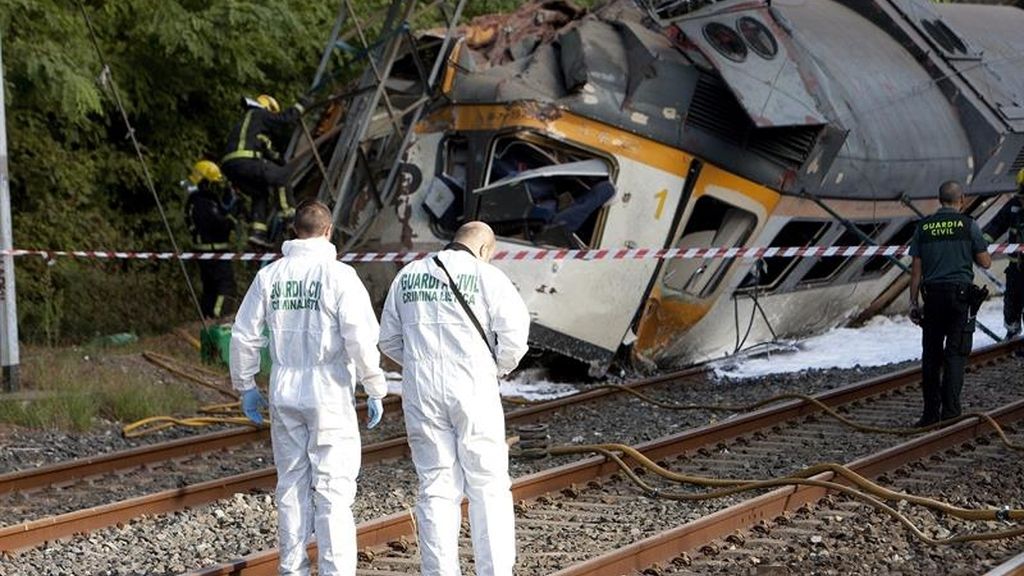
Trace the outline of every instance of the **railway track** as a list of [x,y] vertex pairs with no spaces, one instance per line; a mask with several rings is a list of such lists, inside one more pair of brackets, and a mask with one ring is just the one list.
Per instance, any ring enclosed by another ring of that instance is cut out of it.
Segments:
[[991,570],[985,573],[984,576],[1019,576],[1024,575],[1024,552],[1014,557],[995,567]]
[[[276,483],[276,472],[270,464],[269,431],[264,428],[226,431],[172,441],[108,455],[6,474],[0,477],[0,503],[6,511],[0,527],[0,552],[29,548],[47,541],[122,523],[141,516],[172,512],[228,498],[239,492],[272,489]],[[619,392],[611,389],[596,389],[511,411],[506,416],[509,425],[528,423],[569,407],[608,400]],[[408,453],[404,435],[364,445],[362,459],[364,465],[402,457]],[[627,387],[637,390],[673,383],[703,375],[704,368],[693,368],[634,382]],[[387,417],[393,423],[400,420],[400,399],[394,396]],[[109,499],[99,506],[94,503],[105,493]],[[114,476],[105,482],[101,475]],[[93,502],[85,507],[82,502]]]
[[[520,552],[518,574],[548,574],[653,536],[664,530],[699,520],[743,499],[738,497],[699,505],[684,505],[644,498],[604,457],[593,457],[515,480],[512,491],[517,502],[517,536]],[[649,458],[668,463],[671,468],[712,476],[773,477],[819,461],[846,460],[850,453],[867,456],[899,442],[890,438],[853,432],[814,415],[818,409],[806,402],[791,401],[636,447]],[[920,409],[919,390],[907,386],[917,381],[920,372],[916,368],[818,395],[829,406],[845,406],[847,416],[864,423],[899,427],[916,418]],[[358,574],[390,576],[417,572],[419,566],[412,523],[407,511],[360,524],[358,531],[359,547],[364,550]],[[1019,361],[1006,357],[1013,347],[1003,345],[983,350],[973,356],[964,395],[967,405],[998,406],[1024,394]],[[277,552],[270,550],[192,573],[201,576],[236,574],[272,574],[276,568]],[[464,570],[471,572],[469,552],[463,551]],[[1000,389],[986,390],[985,382],[1002,382]],[[630,569],[644,569],[644,563]]]
[[[921,566],[891,566],[893,562],[927,559],[928,546],[912,539],[888,517],[860,515],[863,523],[877,522],[875,531],[855,524],[856,511],[863,513],[868,507],[843,497],[832,496],[818,487],[785,488],[737,502],[725,509],[556,572],[557,576],[588,576],[630,574],[743,574],[758,567],[767,574],[845,574],[896,570],[902,573],[930,573]],[[963,506],[985,508],[988,498],[1006,499],[1006,494],[980,494],[971,487],[972,497],[944,492],[937,485],[968,481],[979,466],[997,464],[1010,469],[1019,458],[992,438],[991,428],[975,419],[932,432],[848,463],[849,468],[867,477],[882,477],[881,481],[894,489],[922,495],[945,497]],[[917,521],[939,522],[940,528],[930,535],[942,539],[970,525],[920,512],[911,518]],[[1018,399],[988,413],[1004,425],[1024,420],[1024,400]],[[880,541],[906,540],[908,549],[916,551],[916,557],[882,557]],[[843,547],[841,561],[849,564],[840,567],[815,565],[830,561],[826,549]],[[1024,487],[1012,480],[995,491],[1002,492],[1012,485],[1015,496],[1024,495]],[[934,567],[940,573],[951,573],[953,566]],[[985,523],[985,530],[1000,529],[999,523]],[[830,473],[815,477],[828,482],[835,479]],[[1020,479],[1021,469],[1016,467],[1015,479]],[[810,553],[802,557],[800,551],[810,548]],[[961,476],[949,478],[954,470]],[[1010,500],[1019,508],[1019,500]]]

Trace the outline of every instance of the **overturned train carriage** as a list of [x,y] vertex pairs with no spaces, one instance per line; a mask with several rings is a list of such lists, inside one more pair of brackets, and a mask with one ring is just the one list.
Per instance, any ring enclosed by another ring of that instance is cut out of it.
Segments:
[[[585,13],[564,2],[540,2],[500,19],[492,17],[469,24],[450,46],[434,97],[403,156],[403,174],[380,210],[361,211],[369,187],[351,187],[334,200],[347,206],[339,218],[350,245],[383,250],[433,250],[447,240],[461,221],[477,218],[493,224],[502,248],[744,247],[903,244],[910,239],[917,210],[932,212],[937,186],[949,178],[969,183],[971,212],[983,225],[1002,205],[1024,158],[1024,11],[1008,7],[936,4],[926,0],[619,1]],[[519,288],[533,315],[532,346],[588,362],[599,373],[619,356],[660,365],[695,363],[778,337],[808,334],[887,309],[905,289],[907,277],[890,259],[831,257],[813,258],[523,262],[497,261]],[[367,268],[380,297],[396,268]]]

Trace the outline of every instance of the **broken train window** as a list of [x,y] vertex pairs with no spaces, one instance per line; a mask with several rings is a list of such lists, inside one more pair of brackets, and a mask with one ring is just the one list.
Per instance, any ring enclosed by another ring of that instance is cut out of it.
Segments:
[[464,205],[464,195],[468,174],[468,166],[470,157],[468,142],[464,137],[453,136],[445,139],[441,147],[435,176],[430,183],[423,204],[424,208],[431,217],[431,222],[440,237],[451,237],[462,220]]
[[520,132],[496,138],[491,151],[485,185],[474,191],[477,218],[491,225],[499,236],[525,240],[535,244],[567,248],[584,248],[598,245],[607,204],[616,194],[610,162],[592,153],[530,132]]
[[[799,284],[807,284],[822,283],[834,280],[847,265],[853,262],[856,256],[834,255],[817,257],[815,262],[801,279]],[[829,245],[844,248],[851,247],[859,247],[867,244],[862,238],[861,234],[872,239],[885,227],[885,222],[854,223],[860,234],[846,228],[840,223],[834,225],[842,228],[842,234]]]
[[[680,249],[699,248],[732,248],[742,246],[749,237],[757,222],[755,215],[711,196],[702,196],[697,201],[684,231],[675,247]],[[667,289],[703,298],[712,294],[717,288],[731,265],[733,258],[708,258],[704,259],[671,259],[666,262],[663,283]]]
[[[859,276],[862,278],[879,275],[888,271],[895,264],[892,258],[882,255],[876,255],[867,260]],[[883,240],[881,236],[879,238],[879,244],[884,245],[901,246],[909,244],[917,225],[917,220],[910,220],[905,223],[891,236]]]
[[[830,227],[830,221],[821,221],[793,220],[785,224],[769,245],[772,247],[789,248],[805,248],[815,245],[818,241]],[[752,288],[775,289],[795,267],[801,258],[795,256],[776,256],[763,259],[763,264],[758,267],[754,267],[741,284],[740,288],[747,289]]]

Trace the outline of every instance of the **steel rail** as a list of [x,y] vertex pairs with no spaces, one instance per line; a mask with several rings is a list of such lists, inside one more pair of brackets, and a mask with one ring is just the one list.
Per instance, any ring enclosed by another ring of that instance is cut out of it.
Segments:
[[[95,507],[0,528],[0,551],[13,551],[33,547],[45,541],[99,529],[143,515],[159,514],[201,505],[247,490],[273,488],[276,483],[276,470],[271,467],[147,495]],[[10,474],[12,489],[22,489],[77,479],[118,469],[134,467],[149,462],[165,460],[182,455],[194,454],[204,450],[189,450],[199,438],[213,446],[207,450],[233,445],[241,437],[257,440],[269,436],[267,428],[253,430],[229,431],[183,439],[124,452],[51,466],[52,472],[41,469]],[[614,389],[599,389],[577,393],[506,413],[507,424],[527,423],[570,406],[622,393]],[[404,457],[409,453],[406,436],[402,436],[362,447],[363,464]],[[628,385],[632,390],[702,374],[707,368],[697,367],[637,381]],[[383,529],[381,539],[395,530]],[[129,458],[129,453],[137,453],[137,457]],[[119,458],[129,462],[122,465]],[[357,408],[366,409],[361,403]],[[394,397],[396,405],[401,401]]]
[[[118,471],[223,449],[244,444],[269,440],[269,427],[255,428],[238,428],[182,438],[96,456],[91,456],[32,469],[20,470],[0,474],[0,495],[12,492],[37,490],[56,484],[63,484]],[[400,409],[400,397],[385,398],[385,406]],[[365,402],[356,405],[357,418],[363,419],[366,415]]]
[[0,475],[0,494],[38,489],[55,484],[61,484],[125,469],[221,449],[247,443],[268,440],[269,429],[244,428],[228,430],[178,439],[97,456],[88,457],[26,470],[18,470]]
[[[273,467],[208,481],[176,489],[172,489],[95,507],[0,528],[0,552],[9,552],[32,547],[46,541],[103,528],[141,516],[165,513],[200,505],[231,496],[236,493],[256,489],[272,488],[276,483],[276,473]],[[363,457],[367,462],[400,457],[407,452],[406,438],[397,438],[363,447]]]
[[[797,486],[780,488],[759,496],[751,498],[707,516],[556,572],[555,576],[609,576],[642,571],[657,563],[664,563],[684,552],[688,552],[740,530],[749,528],[761,520],[768,520],[806,504],[814,503],[828,494],[828,490],[820,487]],[[907,464],[992,431],[986,423],[976,417],[924,435],[857,460],[847,465],[851,470],[865,477],[876,477]],[[1024,419],[1024,400],[1019,400],[987,413],[1003,425]],[[845,479],[837,479],[832,472],[825,472],[811,479],[849,484]],[[1024,554],[1017,564],[1009,574],[1024,573]]]
[[984,576],[1020,576],[1024,575],[1024,553],[1022,553],[1008,560],[984,574]]
[[[229,430],[193,436],[101,455],[87,457],[26,470],[17,470],[0,475],[0,495],[11,492],[41,489],[53,484],[62,484],[117,471],[222,449],[251,442],[269,440],[269,428],[252,429],[246,428]],[[621,393],[613,389],[598,389],[577,393],[509,412],[507,423],[527,423],[572,405]],[[706,372],[706,367],[695,367],[630,383],[627,388],[639,389]],[[394,395],[384,398],[385,413],[393,416],[395,410],[401,410],[401,396]],[[357,418],[361,420],[366,417],[366,405],[362,402],[356,405]]]
[[[637,445],[637,449],[653,460],[670,457],[820,411],[817,407],[805,401],[793,400],[667,437]],[[530,499],[577,484],[582,484],[618,471],[618,466],[602,457],[592,457],[513,480],[512,491],[514,500]],[[833,407],[893,391],[918,381],[921,368],[910,368],[869,379],[814,396],[826,405]],[[382,546],[392,540],[415,535],[415,525],[409,510],[359,524],[357,528],[358,548]],[[224,576],[231,575],[260,576],[276,574],[278,558],[277,549],[270,549],[251,554],[242,558],[191,572],[189,576]],[[1009,354],[1018,346],[1016,342],[992,345],[974,352],[968,361],[973,369],[992,363]],[[316,545],[314,541],[306,551],[315,558]]]

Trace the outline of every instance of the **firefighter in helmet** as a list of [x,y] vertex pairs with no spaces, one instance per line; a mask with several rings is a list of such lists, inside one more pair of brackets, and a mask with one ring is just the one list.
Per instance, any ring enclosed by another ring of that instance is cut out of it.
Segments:
[[[231,249],[230,239],[236,223],[232,215],[236,204],[236,198],[217,164],[208,160],[200,160],[193,167],[186,184],[188,195],[185,206],[186,218],[193,241],[194,249],[201,252],[227,252]],[[205,318],[218,319],[226,313],[228,302],[234,299],[236,290],[233,267],[231,260],[198,260],[203,293],[199,303]]]
[[270,236],[272,219],[276,211],[286,220],[294,215],[294,204],[288,184],[291,172],[278,148],[299,121],[307,104],[304,99],[283,112],[274,97],[264,94],[254,99],[243,98],[244,115],[230,133],[221,166],[226,176],[251,202],[251,230],[249,241],[254,245],[265,248],[273,247]]

